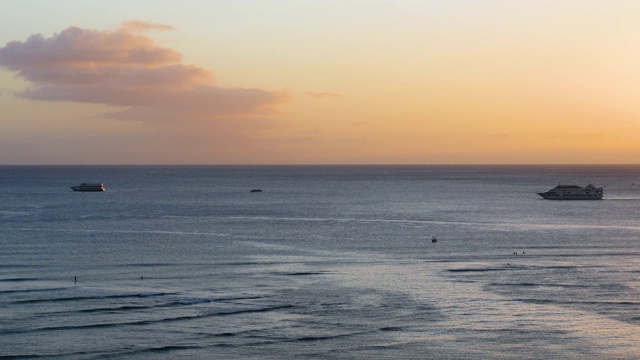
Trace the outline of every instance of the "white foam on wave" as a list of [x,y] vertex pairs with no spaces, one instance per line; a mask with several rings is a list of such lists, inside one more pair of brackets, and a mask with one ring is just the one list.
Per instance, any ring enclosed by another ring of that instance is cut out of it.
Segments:
[[547,223],[518,223],[468,222],[429,220],[397,219],[368,219],[346,218],[330,218],[288,217],[276,217],[258,216],[254,217],[248,216],[234,216],[228,218],[233,219],[264,221],[310,222],[365,223],[411,224],[416,225],[449,225],[471,227],[485,227],[494,230],[533,230],[562,229],[583,229],[588,228],[592,229],[623,230],[640,231],[640,226],[627,225],[593,224],[587,224],[583,223],[573,224]]
[[313,218],[305,217],[275,217],[257,216],[253,217],[249,216],[232,216],[227,219],[251,220],[268,221],[279,221],[302,222],[329,222],[348,223],[352,222],[357,223],[386,223],[409,224],[447,225],[468,225],[466,226],[488,225],[487,223],[477,222],[465,222],[449,221],[427,220],[403,219],[369,219],[347,218],[323,218],[317,217]]

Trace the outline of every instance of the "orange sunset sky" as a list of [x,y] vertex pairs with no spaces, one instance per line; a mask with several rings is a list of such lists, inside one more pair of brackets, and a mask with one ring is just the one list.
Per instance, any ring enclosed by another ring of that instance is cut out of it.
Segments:
[[640,164],[640,1],[540,0],[397,0],[393,1],[303,0],[166,1],[25,0],[0,2],[0,164],[553,164]]

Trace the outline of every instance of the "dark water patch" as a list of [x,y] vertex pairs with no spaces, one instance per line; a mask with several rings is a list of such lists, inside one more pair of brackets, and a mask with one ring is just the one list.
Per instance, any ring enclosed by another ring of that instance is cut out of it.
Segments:
[[13,302],[15,303],[26,304],[56,302],[71,302],[75,301],[96,300],[108,299],[127,298],[140,298],[160,296],[171,295],[175,293],[153,292],[141,292],[139,293],[126,294],[106,295],[78,296],[58,298],[32,299],[24,300],[18,300]]
[[361,332],[356,332],[358,333],[339,334],[335,335],[313,336],[304,336],[289,340],[289,341],[294,342],[306,342],[321,341],[334,339],[345,338],[355,336],[361,334]]
[[0,282],[22,282],[37,281],[41,281],[46,279],[36,278],[6,278],[4,279],[0,279]]
[[80,351],[82,352],[77,352],[57,354],[24,354],[4,355],[0,355],[0,360],[6,360],[10,359],[14,360],[29,359],[46,359],[59,358],[66,359],[75,356],[87,356],[91,354],[85,351]]
[[446,271],[453,272],[483,272],[502,271],[523,270],[527,269],[526,268],[516,267],[495,267],[493,268],[467,268],[449,269]]
[[153,309],[160,308],[165,308],[180,305],[177,303],[164,303],[166,304],[142,305],[128,305],[109,307],[91,308],[75,310],[68,311],[48,312],[47,311],[46,315],[77,314],[108,313],[118,313],[130,311],[137,311]]
[[273,311],[293,307],[293,305],[280,305],[278,306],[255,307],[253,308],[244,308],[229,310],[225,310],[197,315],[192,315],[172,318],[168,318],[156,320],[147,320],[136,322],[130,323],[125,324],[127,325],[143,325],[157,323],[163,323],[198,319],[219,316],[226,316],[249,313],[260,313]]
[[629,306],[633,306],[635,307],[640,305],[640,302],[626,301],[563,301],[560,303],[567,304],[571,304],[586,305],[609,306],[620,306],[620,305],[624,307]]
[[202,332],[196,333],[204,338],[227,338],[241,336],[249,338],[261,337],[257,335],[252,335],[258,333],[264,335],[264,330],[262,329],[258,330],[254,329],[238,329],[238,331],[225,331],[221,333]]
[[635,307],[640,306],[640,302],[628,301],[588,301],[572,300],[550,299],[523,298],[513,299],[513,300],[527,303],[538,304],[544,304],[567,305],[585,305],[602,307],[611,306],[620,306],[624,307],[631,306]]
[[[228,302],[236,300],[258,299],[265,298],[262,296],[239,296],[235,297],[230,296],[226,297],[207,298],[199,299],[181,300],[165,303],[159,303],[148,305],[128,305],[108,307],[91,308],[78,310],[57,312],[54,314],[63,314],[67,313],[71,314],[76,313],[114,313],[132,311],[138,311],[151,309],[175,307],[188,305],[192,305],[215,302]],[[50,311],[48,314],[52,314]]]
[[68,288],[48,288],[30,289],[10,290],[0,290],[0,294],[10,294],[23,293],[44,292],[54,292],[67,290],[70,288],[66,287]]
[[520,286],[525,287],[547,287],[570,288],[587,288],[592,287],[587,285],[564,284],[542,283],[531,283],[527,282],[513,283],[497,283],[493,282],[495,283],[490,283],[486,286],[512,286],[516,287]]
[[319,303],[320,306],[325,307],[343,306],[348,304],[348,302],[344,301],[340,301],[342,302],[325,302]]
[[116,267],[118,268],[123,267],[166,267],[175,266],[178,264],[172,263],[131,263],[127,264],[123,264],[113,265],[109,267]]
[[385,326],[387,327],[383,327],[379,328],[379,330],[384,332],[391,331],[399,331],[403,330],[402,327],[396,326]]
[[460,279],[458,280],[453,280],[457,283],[476,283],[479,281],[474,280],[464,279]]
[[[218,343],[220,344],[215,344],[211,345],[211,347],[220,348],[229,348],[236,347],[236,345],[227,343]],[[251,345],[250,343],[249,345]]]
[[599,268],[599,266],[586,266],[564,265],[540,266],[534,266],[512,265],[508,263],[504,266],[492,267],[480,267],[458,268],[454,268],[446,270],[452,272],[482,272],[505,271],[535,270],[567,270],[586,269]]
[[17,329],[0,332],[0,334],[6,334],[29,333],[38,333],[52,331],[79,330],[84,330],[100,328],[108,328],[119,327],[125,325],[132,325],[146,322],[144,321],[140,321],[138,322],[114,323],[102,323],[79,325],[70,325],[52,326],[35,328],[23,329]]
[[[565,265],[559,265],[555,266],[537,266],[533,268],[548,269],[575,269],[580,268],[579,266]],[[587,266],[585,266],[581,268],[587,268]],[[589,268],[591,267],[590,265]]]
[[281,309],[292,308],[295,306],[291,305],[280,305],[282,306],[268,307],[258,308],[233,310],[223,311],[216,314],[214,315],[222,315],[220,316],[233,315],[247,313],[256,313],[267,312]]
[[514,328],[506,328],[484,329],[476,329],[472,331],[481,333],[485,332],[494,333],[517,334],[524,335],[530,334],[559,335],[566,335],[572,333],[567,330],[557,330],[549,329],[541,330],[521,328],[517,328],[513,327]]
[[237,333],[225,332],[224,333],[216,334],[212,335],[215,337],[234,337],[238,335]]
[[490,283],[489,286],[515,286],[534,287],[541,286],[540,284],[532,283],[528,283],[524,282],[522,283]]
[[151,348],[138,351],[134,352],[137,353],[142,353],[140,354],[149,353],[162,353],[174,351],[185,350],[196,349],[200,349],[201,347],[200,346],[186,345],[170,345],[166,346],[154,348]]
[[227,316],[251,313],[262,313],[284,309],[293,307],[293,305],[281,305],[274,306],[247,308],[242,308],[229,310],[225,310],[197,315],[192,315],[150,320],[143,320],[124,322],[99,323],[79,325],[65,325],[26,329],[19,329],[0,332],[0,334],[27,333],[32,332],[57,331],[78,330],[84,330],[102,328],[114,328],[126,326],[139,326],[177,322],[200,319],[218,316]]
[[222,266],[220,265],[239,266],[246,266],[261,265],[274,263],[271,261],[252,261],[250,262],[233,262],[219,263],[215,265]]
[[307,272],[296,272],[280,273],[280,275],[289,276],[305,276],[320,275],[324,275],[330,273],[326,271],[309,271]]
[[526,303],[535,304],[545,305],[548,304],[556,304],[560,305],[562,303],[560,302],[555,300],[549,299],[535,299],[531,298],[527,299],[528,298],[516,298],[518,299],[513,299],[514,301],[518,301]]
[[604,302],[605,304],[609,304],[626,305],[636,306],[640,305],[640,302],[622,301],[618,302]]
[[54,331],[79,330],[84,330],[104,328],[115,328],[127,326],[132,326],[147,325],[155,323],[159,323],[195,319],[205,316],[184,316],[182,317],[168,318],[156,320],[143,320],[127,322],[98,323],[81,325],[68,325],[44,327],[39,328],[11,330],[4,332],[4,334],[37,332]]
[[177,302],[160,304],[150,305],[127,305],[111,307],[90,308],[78,310],[58,312],[54,314],[68,314],[83,313],[87,314],[98,313],[120,313],[130,311],[139,311],[153,309],[161,308],[165,308],[182,305]]
[[[27,268],[31,269],[36,268],[41,268],[45,266],[46,265],[28,264],[30,265],[22,264],[10,264],[6,263],[4,264],[0,264],[0,269]],[[12,250],[11,255],[15,257],[21,255],[29,255],[33,253],[31,252],[23,252],[13,251]]]
[[155,347],[128,351],[110,352],[110,353],[92,357],[93,359],[102,358],[112,359],[115,358],[121,358],[131,356],[142,355],[145,359],[144,355],[146,354],[153,357],[153,354],[162,354],[169,353],[173,351],[200,349],[202,348],[201,346],[187,345],[166,345],[168,346]]
[[598,283],[597,286],[598,287],[602,289],[618,291],[625,291],[630,289],[630,287],[626,285],[619,283],[614,283]]
[[180,305],[192,305],[205,303],[218,302],[232,301],[241,300],[247,300],[260,299],[265,297],[263,296],[222,296],[224,297],[201,298],[195,298],[191,299],[179,300],[173,304]]
[[69,313],[96,313],[107,312],[105,313],[114,312],[119,312],[132,311],[132,310],[136,311],[154,308],[163,306],[156,306],[134,305],[127,305],[125,306],[114,307],[104,308],[97,308],[85,309],[74,311],[69,311]]

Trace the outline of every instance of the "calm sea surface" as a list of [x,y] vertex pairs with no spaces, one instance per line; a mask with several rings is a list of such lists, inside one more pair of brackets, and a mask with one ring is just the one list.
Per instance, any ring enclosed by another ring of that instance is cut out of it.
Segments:
[[[0,358],[135,359],[640,359],[640,166],[547,167],[543,166],[411,166],[125,167],[0,167]],[[559,184],[606,185],[604,201],[547,201],[535,194]],[[104,182],[107,191],[100,193],[73,192],[68,187],[83,182]]]

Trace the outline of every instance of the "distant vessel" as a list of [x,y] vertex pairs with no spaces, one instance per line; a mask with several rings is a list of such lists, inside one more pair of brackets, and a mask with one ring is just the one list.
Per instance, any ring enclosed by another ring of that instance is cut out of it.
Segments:
[[438,241],[436,237],[434,236],[433,236],[431,241],[433,242],[431,243],[434,243]]
[[105,191],[104,184],[102,183],[82,183],[78,186],[71,186],[71,189],[75,191]]
[[603,197],[603,187],[596,187],[592,184],[590,184],[585,187],[574,185],[559,185],[543,193],[536,193],[542,197],[542,198],[552,200],[601,200]]
[[251,190],[249,191],[253,193],[258,192],[262,192],[262,190],[260,189],[253,189]]

